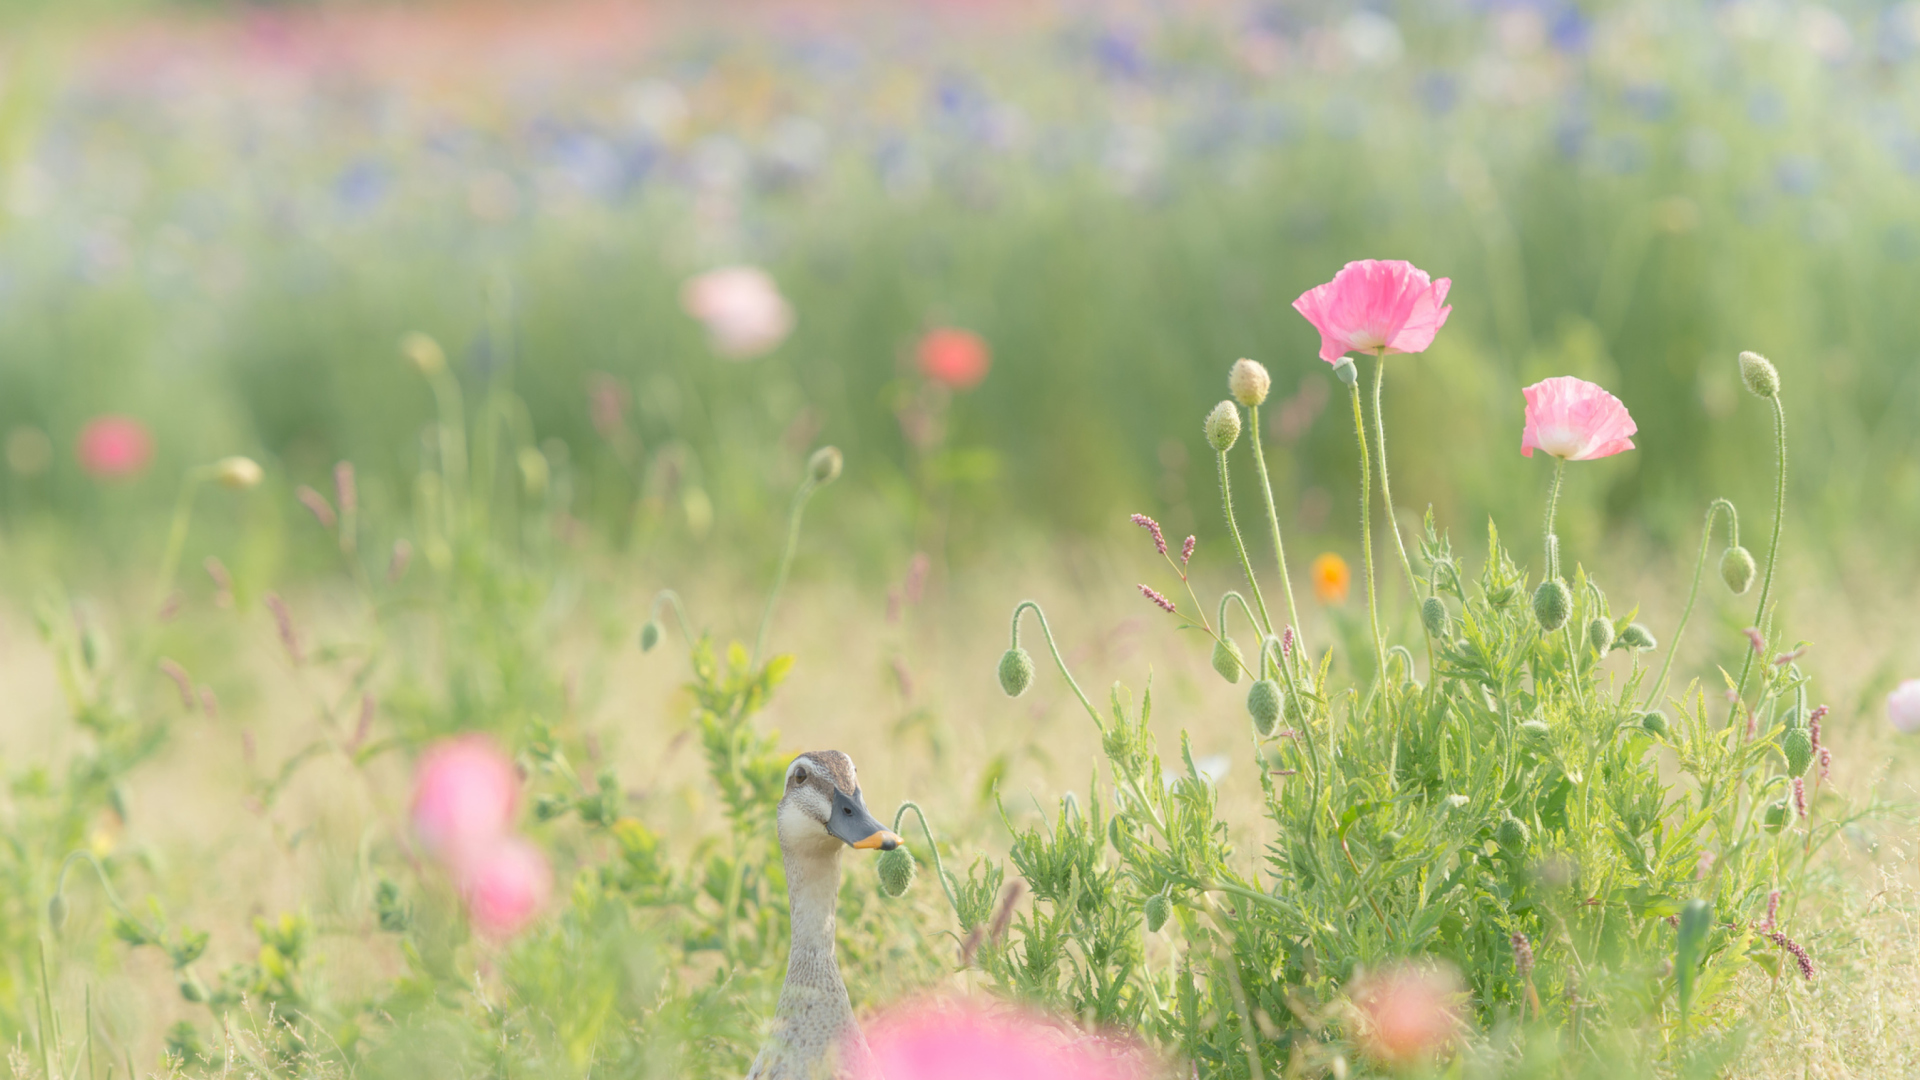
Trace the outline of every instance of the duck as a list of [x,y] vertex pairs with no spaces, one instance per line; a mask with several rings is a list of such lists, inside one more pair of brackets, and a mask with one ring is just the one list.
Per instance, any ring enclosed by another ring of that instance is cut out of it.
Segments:
[[857,1022],[835,957],[835,914],[841,874],[841,857],[845,849],[890,851],[901,845],[901,839],[875,819],[866,807],[852,759],[838,750],[801,752],[788,766],[776,820],[789,897],[791,938],[787,972],[770,1034],[747,1075],[747,1080],[833,1080],[874,1075],[871,1054]]

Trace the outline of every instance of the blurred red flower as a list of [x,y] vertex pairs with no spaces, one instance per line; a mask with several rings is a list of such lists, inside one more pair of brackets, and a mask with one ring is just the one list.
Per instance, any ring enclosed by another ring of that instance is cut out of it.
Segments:
[[954,390],[968,390],[980,383],[986,376],[991,366],[991,353],[988,345],[980,336],[969,331],[953,328],[936,328],[923,336],[917,347],[918,360],[921,371],[927,378]]
[[82,428],[76,441],[76,455],[83,470],[99,479],[118,479],[137,475],[149,465],[153,452],[153,441],[145,425],[130,417],[119,415],[105,415],[90,420]]

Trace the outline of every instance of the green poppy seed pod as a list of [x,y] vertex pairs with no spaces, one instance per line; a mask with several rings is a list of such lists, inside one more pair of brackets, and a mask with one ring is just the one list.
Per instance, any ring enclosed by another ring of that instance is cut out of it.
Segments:
[[1240,676],[1243,660],[1243,654],[1239,646],[1230,638],[1224,636],[1215,643],[1211,659],[1212,667],[1229,683],[1237,683]]
[[261,466],[252,459],[242,456],[230,456],[219,460],[214,467],[216,480],[223,486],[233,490],[245,490],[257,486],[261,481],[264,474]]
[[639,637],[639,644],[643,652],[650,651],[658,645],[662,632],[659,623],[650,619],[641,629]]
[[1230,372],[1229,385],[1233,397],[1241,404],[1251,408],[1261,405],[1268,395],[1271,383],[1269,374],[1262,364],[1243,358],[1236,361]]
[[1769,360],[1755,352],[1743,351],[1739,356],[1739,364],[1742,380],[1751,393],[1762,398],[1771,399],[1777,396],[1780,386],[1777,370]]
[[1445,604],[1438,596],[1432,596],[1423,601],[1421,609],[1422,622],[1429,636],[1443,639],[1448,636],[1450,617]]
[[1015,646],[1004,653],[998,668],[998,679],[1003,690],[1009,697],[1018,697],[1028,689],[1034,679],[1034,665],[1030,654],[1022,648]]
[[1763,823],[1766,830],[1771,833],[1779,833],[1785,826],[1788,816],[1788,809],[1786,800],[1782,798],[1769,805],[1763,814]]
[[1517,855],[1524,851],[1530,837],[1530,832],[1525,823],[1510,815],[1502,820],[1496,828],[1495,839],[1502,850],[1512,855]]
[[1663,739],[1669,734],[1670,728],[1669,720],[1665,712],[1657,708],[1644,712],[1639,718],[1639,724],[1644,731],[1653,736]]
[[1639,651],[1651,650],[1657,647],[1657,641],[1648,629],[1642,624],[1634,622],[1621,629],[1615,643],[1615,647]]
[[200,1003],[205,1001],[207,997],[206,988],[194,974],[188,973],[179,981],[178,988],[179,992],[184,1000],[191,1003]]
[[1345,385],[1352,386],[1356,384],[1358,376],[1357,367],[1351,357],[1343,357],[1334,364],[1334,371],[1336,375]]
[[1260,679],[1251,686],[1247,701],[1247,708],[1258,732],[1263,737],[1271,735],[1274,730],[1281,710],[1282,696],[1278,683],[1271,679]]
[[1735,595],[1742,595],[1747,592],[1756,574],[1756,565],[1752,554],[1742,546],[1734,545],[1725,550],[1720,561],[1720,573],[1725,583]]
[[446,365],[445,355],[440,345],[429,335],[419,332],[412,332],[403,337],[399,347],[402,355],[424,374],[431,376],[444,369]]
[[1787,772],[1790,777],[1799,777],[1804,775],[1812,760],[1813,750],[1809,730],[1804,727],[1791,727],[1783,734],[1780,746],[1786,761]]
[[1240,435],[1241,423],[1236,404],[1230,400],[1223,400],[1207,416],[1204,426],[1205,436],[1210,446],[1223,454],[1234,445]]
[[1587,640],[1596,653],[1604,655],[1610,650],[1615,638],[1615,629],[1612,621],[1602,616],[1594,618],[1589,624],[1587,630]]
[[1533,595],[1533,609],[1541,629],[1545,632],[1557,631],[1565,625],[1571,612],[1572,598],[1570,590],[1565,583],[1556,578],[1543,581]]
[[823,486],[832,482],[840,476],[844,462],[842,452],[835,446],[824,446],[815,451],[811,456],[808,463],[809,474],[812,482],[817,486]]
[[56,934],[60,932],[66,920],[68,907],[63,894],[55,893],[49,900],[47,904],[47,916],[50,927]]
[[1170,902],[1164,893],[1156,893],[1146,899],[1143,908],[1145,923],[1148,932],[1158,932],[1165,924],[1170,916],[1171,908]]
[[916,869],[916,860],[907,847],[902,845],[880,854],[877,860],[877,869],[882,892],[889,897],[898,898],[906,892],[914,880]]

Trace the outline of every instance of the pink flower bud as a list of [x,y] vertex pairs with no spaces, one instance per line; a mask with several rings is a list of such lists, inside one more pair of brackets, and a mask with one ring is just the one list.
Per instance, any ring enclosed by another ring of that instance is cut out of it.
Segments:
[[417,766],[411,812],[412,825],[424,848],[459,870],[496,845],[505,834],[516,810],[520,781],[512,762],[490,737],[475,734],[439,742],[424,753]]
[[553,883],[551,870],[544,853],[532,844],[515,836],[499,839],[475,857],[461,879],[461,889],[471,923],[481,935],[498,941],[520,934],[538,915],[550,899]]

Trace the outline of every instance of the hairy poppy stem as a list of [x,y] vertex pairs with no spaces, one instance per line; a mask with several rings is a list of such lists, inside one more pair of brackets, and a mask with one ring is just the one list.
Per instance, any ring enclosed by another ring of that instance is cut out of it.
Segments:
[[1729,546],[1739,546],[1739,535],[1737,511],[1732,502],[1724,498],[1720,498],[1711,503],[1706,513],[1699,554],[1688,597],[1670,643],[1667,656],[1643,706],[1651,707],[1663,690],[1675,659],[1683,635],[1695,604],[1709,549],[1715,515],[1724,511],[1728,521]]
[[1412,594],[1417,600],[1420,594],[1419,585],[1399,531],[1391,497],[1385,444],[1382,405],[1382,390],[1385,366],[1383,350],[1376,354],[1375,375],[1372,386],[1372,417],[1383,503],[1389,527]]
[[1363,561],[1366,577],[1370,627],[1375,649],[1378,678],[1384,688],[1386,675],[1386,652],[1377,614],[1376,579],[1371,541],[1370,508],[1371,494],[1370,455],[1360,393],[1357,381],[1349,386],[1357,437],[1359,441],[1361,472],[1360,478],[1361,496],[1360,500]]

